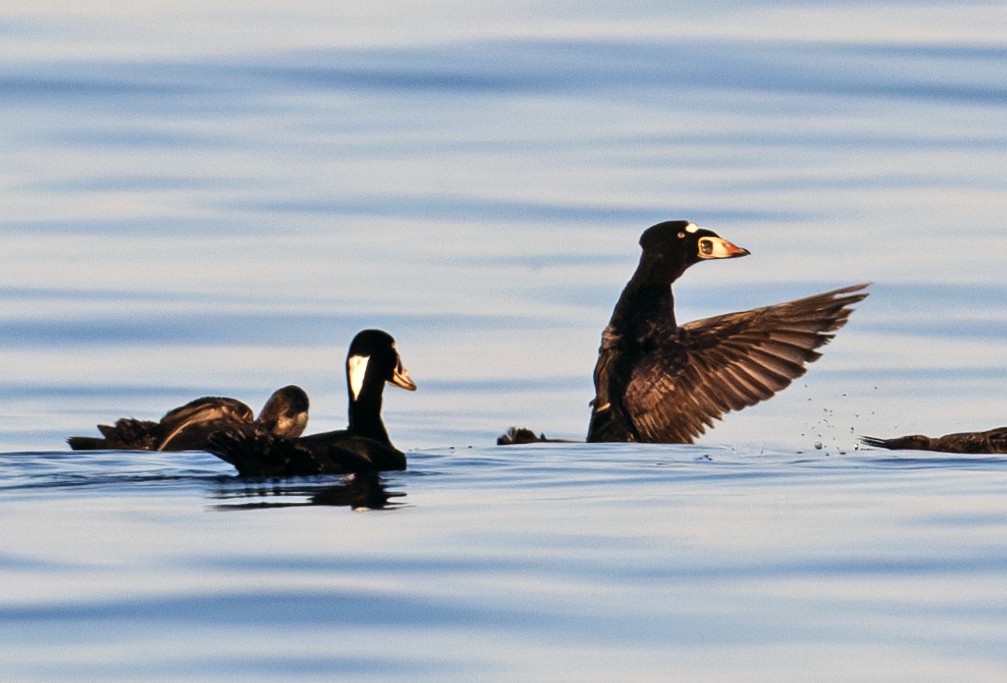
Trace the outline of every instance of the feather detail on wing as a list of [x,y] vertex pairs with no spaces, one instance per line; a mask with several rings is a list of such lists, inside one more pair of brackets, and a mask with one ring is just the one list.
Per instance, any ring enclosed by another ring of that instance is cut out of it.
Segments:
[[852,311],[850,307],[867,296],[864,283],[781,304],[694,321],[679,327],[667,344],[660,345],[635,367],[624,398],[625,408],[641,440],[666,443],[690,443],[726,412],[747,407],[769,398],[806,372],[805,365],[821,357],[816,349],[827,343],[846,322]]
[[209,425],[234,424],[251,424],[254,416],[252,409],[242,402],[235,399],[223,397],[202,397],[170,411],[160,421],[162,440],[156,449],[161,450],[177,450],[187,432],[197,428],[201,432],[198,440],[202,441],[211,432],[216,430]]

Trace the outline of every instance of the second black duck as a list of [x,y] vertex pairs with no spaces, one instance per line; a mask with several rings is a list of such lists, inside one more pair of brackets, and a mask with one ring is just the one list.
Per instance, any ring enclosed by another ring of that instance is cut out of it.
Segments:
[[399,356],[394,339],[386,332],[372,329],[359,332],[351,342],[346,359],[346,374],[349,423],[347,429],[290,438],[279,437],[269,434],[240,434],[220,433],[212,438],[208,450],[234,466],[242,476],[259,477],[277,477],[406,469],[406,457],[391,442],[381,416],[383,390],[385,383],[412,391],[416,389]]

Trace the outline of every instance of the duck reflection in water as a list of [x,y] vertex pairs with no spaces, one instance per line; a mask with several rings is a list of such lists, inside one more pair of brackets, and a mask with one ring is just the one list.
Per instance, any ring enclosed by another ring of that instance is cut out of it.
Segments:
[[[274,508],[317,506],[349,507],[355,511],[396,509],[406,505],[398,499],[406,497],[406,492],[390,491],[379,473],[371,471],[347,475],[334,485],[331,481],[314,482],[303,479],[293,480],[273,480],[256,484],[240,480],[233,480],[237,485],[218,489],[214,497],[227,501],[214,507],[219,510],[244,510]],[[298,501],[290,499],[304,498]]]

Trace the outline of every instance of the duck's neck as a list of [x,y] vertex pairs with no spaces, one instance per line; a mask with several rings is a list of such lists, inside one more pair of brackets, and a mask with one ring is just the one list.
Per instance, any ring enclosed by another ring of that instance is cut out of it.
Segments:
[[626,286],[614,310],[609,327],[617,334],[639,338],[658,327],[675,326],[674,301],[670,283],[667,278],[651,278],[642,264]]
[[369,438],[387,445],[391,446],[390,440],[381,417],[382,397],[382,386],[375,390],[365,389],[355,401],[351,394],[349,402],[349,430],[352,434]]

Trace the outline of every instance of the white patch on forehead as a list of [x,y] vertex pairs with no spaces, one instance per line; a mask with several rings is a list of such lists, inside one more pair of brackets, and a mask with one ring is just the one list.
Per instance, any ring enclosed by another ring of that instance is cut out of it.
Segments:
[[686,232],[693,233],[697,232],[700,228],[696,225],[690,222],[685,228]]
[[369,356],[354,355],[347,359],[347,364],[348,380],[351,393],[354,400],[358,400],[363,384],[367,366],[369,361]]

